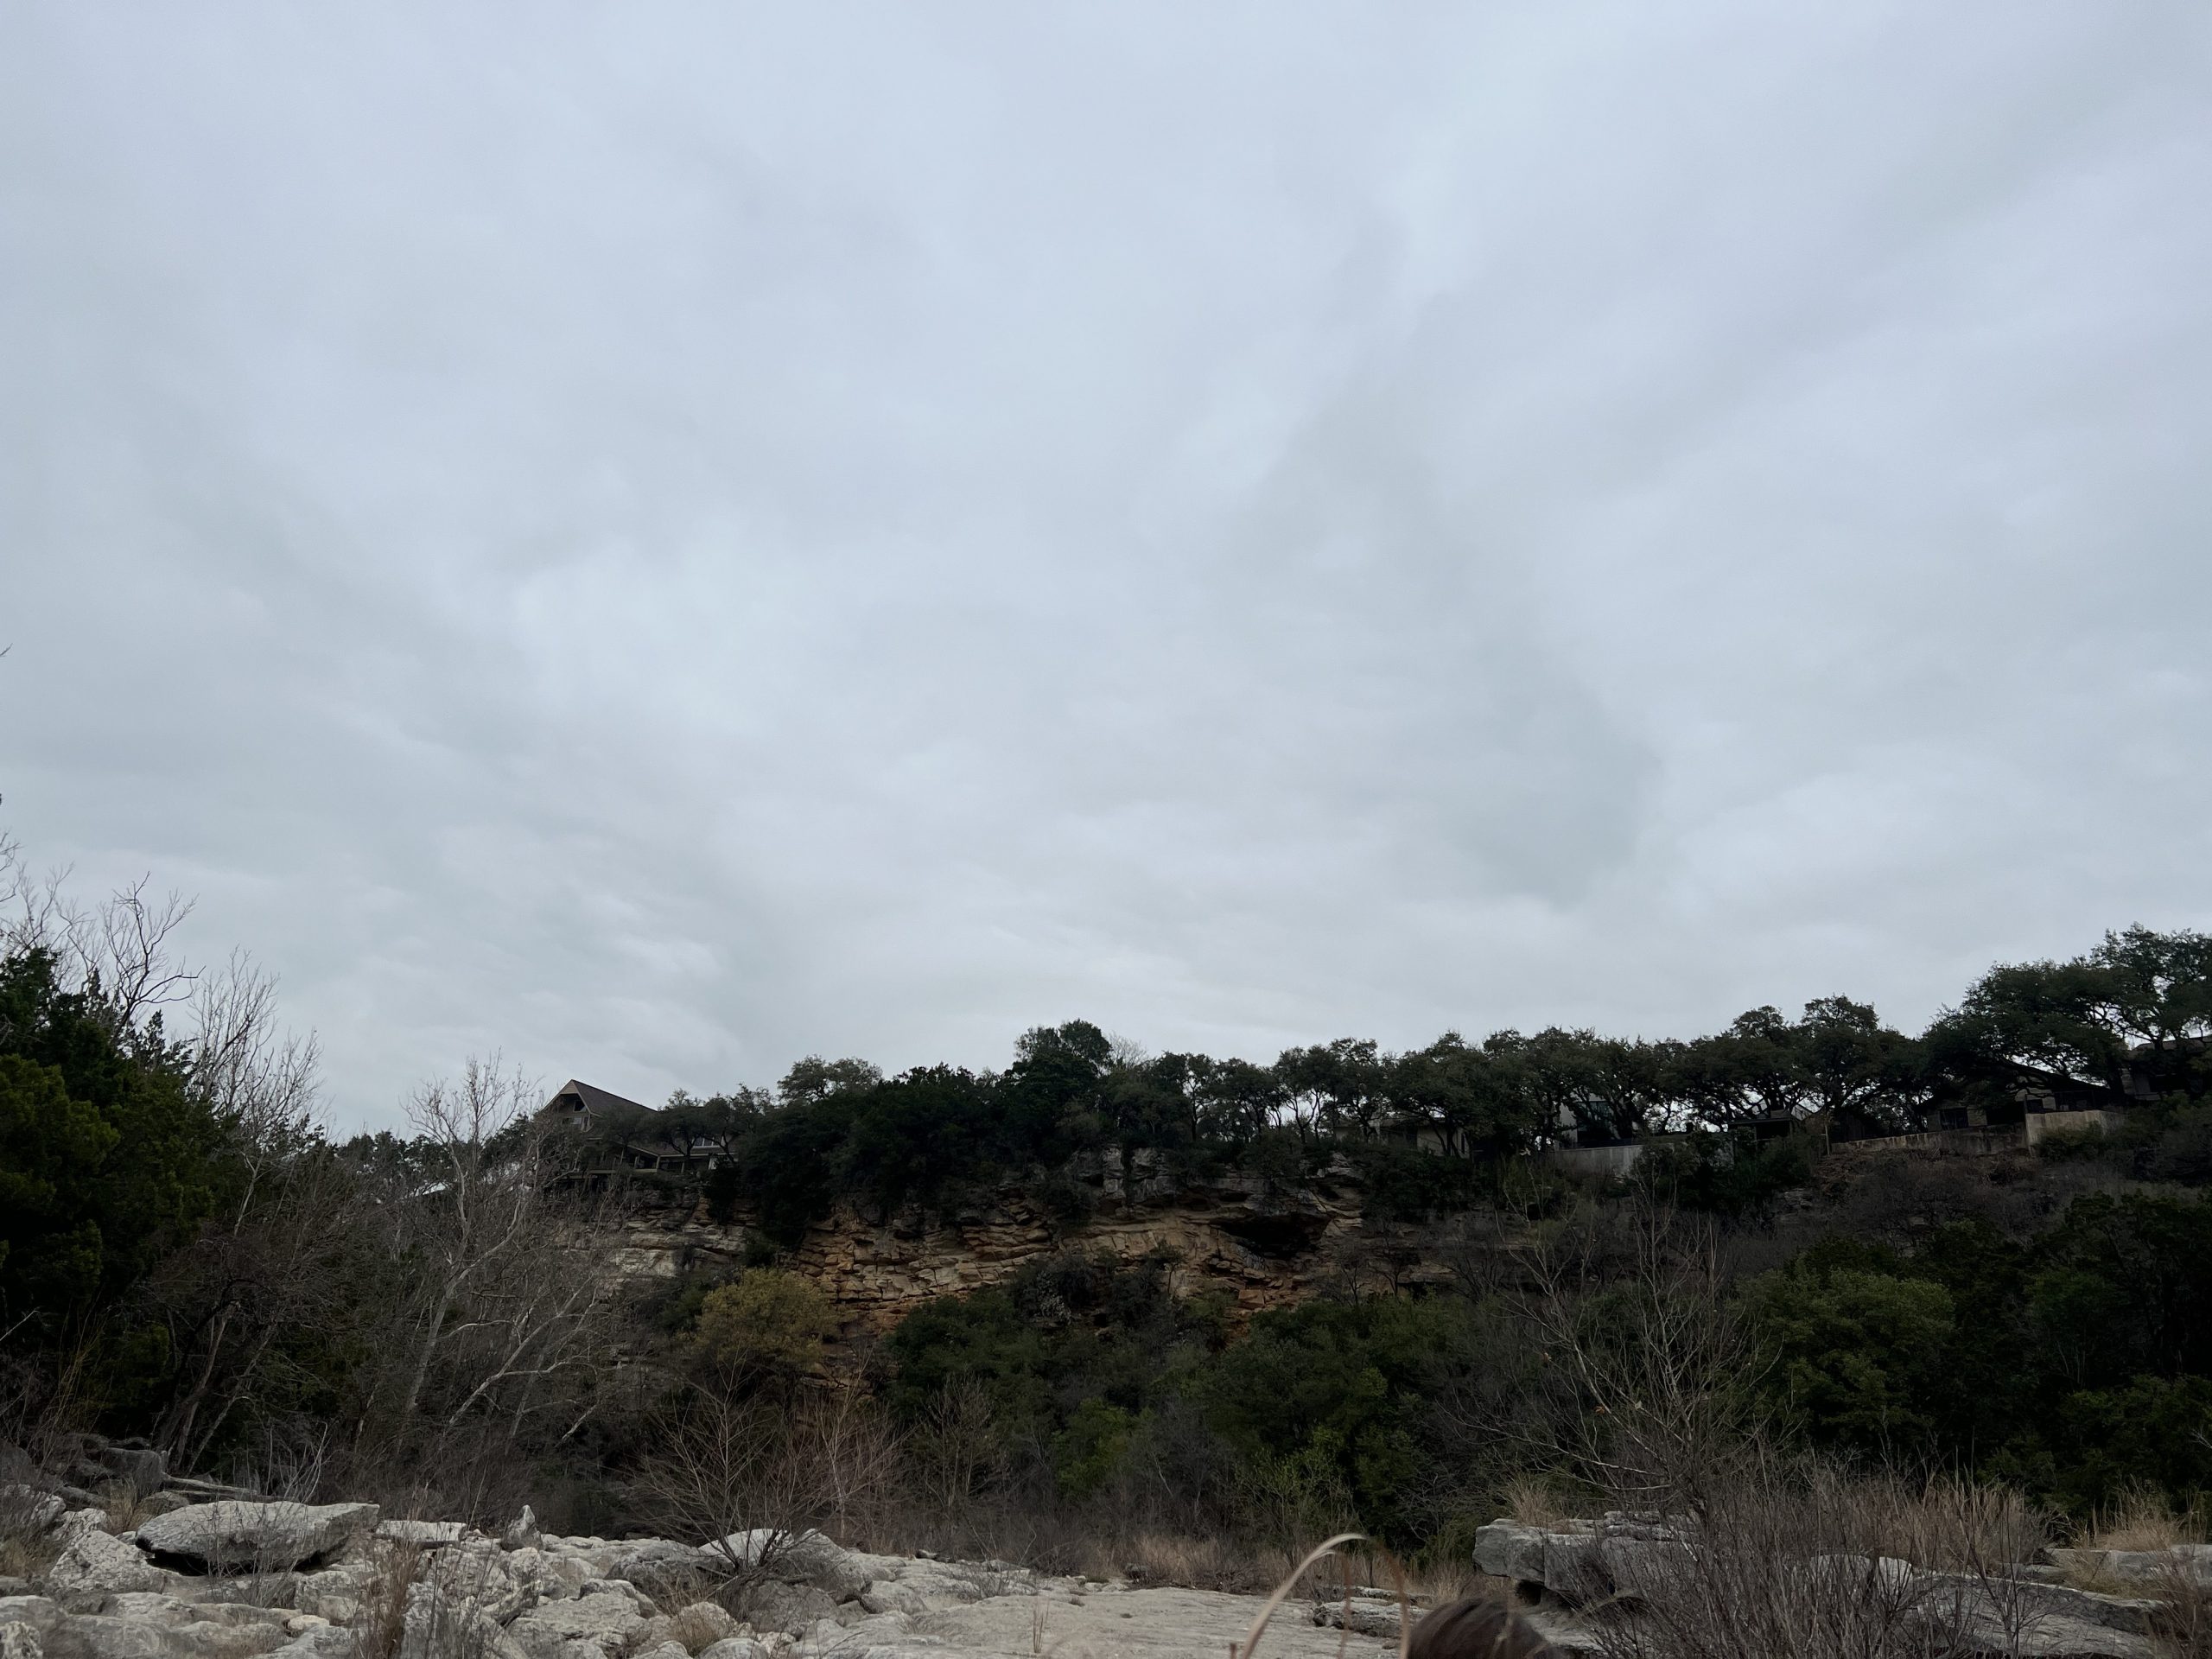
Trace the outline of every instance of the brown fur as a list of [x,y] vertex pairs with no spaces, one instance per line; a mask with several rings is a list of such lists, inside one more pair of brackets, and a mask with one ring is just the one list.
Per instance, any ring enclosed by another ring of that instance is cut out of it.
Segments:
[[1437,1608],[1416,1623],[1410,1638],[1407,1659],[1564,1659],[1562,1653],[1497,1601],[1471,1597]]

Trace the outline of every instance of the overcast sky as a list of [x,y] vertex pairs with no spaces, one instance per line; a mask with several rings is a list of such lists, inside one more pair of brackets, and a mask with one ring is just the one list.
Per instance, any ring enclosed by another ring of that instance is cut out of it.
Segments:
[[191,948],[252,950],[324,1046],[334,1120],[390,1123],[407,1087],[480,1051],[646,1099],[772,1079],[804,1052],[1000,1065],[1022,1028],[1083,1016],[1147,1046],[1268,1058],[1290,1042],[1560,1023],[1688,1036],[1754,1004],[1849,991],[1915,1029],[1991,961],[2078,952],[2111,925],[2212,925],[2212,6],[2172,3],[1062,5],[0,4],[0,823],[88,893],[137,873],[200,897]]

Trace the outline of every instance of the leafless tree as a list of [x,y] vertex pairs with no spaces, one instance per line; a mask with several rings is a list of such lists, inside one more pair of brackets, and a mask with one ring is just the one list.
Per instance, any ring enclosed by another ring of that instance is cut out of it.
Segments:
[[403,1298],[387,1348],[397,1361],[383,1418],[393,1440],[451,1435],[474,1418],[502,1422],[510,1441],[542,1417],[561,1418],[559,1435],[572,1434],[595,1408],[612,1345],[605,1338],[607,1224],[588,1197],[555,1190],[545,1136],[530,1121],[537,1090],[518,1072],[503,1071],[497,1059],[468,1062],[457,1083],[425,1085],[408,1104],[420,1158],[390,1173],[376,1206],[387,1260],[407,1262],[412,1294]]
[[1728,1300],[1714,1232],[1649,1205],[1580,1213],[1513,1251],[1514,1279],[1500,1294],[1513,1323],[1514,1363],[1504,1370],[1489,1362],[1453,1379],[1439,1406],[1462,1432],[1515,1444],[1542,1461],[1563,1464],[1582,1480],[1634,1507],[1700,1507],[1717,1482],[1757,1453],[1758,1421],[1751,1396],[1758,1356]]
[[651,1449],[641,1460],[632,1491],[655,1526],[669,1536],[696,1541],[722,1554],[731,1580],[746,1581],[756,1577],[791,1548],[823,1503],[819,1466],[781,1402],[765,1395],[740,1399],[714,1388],[692,1386],[652,1421],[648,1430]]
[[149,893],[151,876],[144,876],[113,892],[103,904],[86,909],[66,890],[69,870],[57,869],[41,878],[31,872],[14,839],[0,836],[0,950],[10,954],[35,948],[52,956],[62,981],[71,988],[96,991],[118,1027],[135,1027],[143,1017],[189,995],[196,976],[174,954],[172,938],[193,910],[190,901],[174,893],[157,899]]
[[806,1415],[808,1438],[815,1444],[823,1492],[831,1530],[841,1540],[849,1539],[855,1522],[866,1521],[882,1507],[895,1488],[903,1440],[856,1376],[847,1376],[830,1383],[810,1402]]
[[926,1405],[910,1443],[918,1473],[935,1505],[948,1517],[958,1514],[974,1495],[979,1478],[988,1472],[998,1452],[998,1438],[992,1402],[982,1383],[971,1378],[947,1383]]

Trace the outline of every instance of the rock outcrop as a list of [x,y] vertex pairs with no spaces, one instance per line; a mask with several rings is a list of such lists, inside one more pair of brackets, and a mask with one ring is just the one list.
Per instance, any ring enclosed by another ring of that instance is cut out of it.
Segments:
[[[1782,1563],[1779,1569],[1795,1575],[1807,1600],[1878,1605],[1891,1617],[1942,1635],[1936,1645],[1962,1659],[1985,1653],[2012,1659],[2154,1659],[2161,1601],[2089,1591],[2063,1582],[2066,1564],[2026,1563],[1972,1573],[1925,1569],[1893,1558],[1829,1554]],[[1700,1541],[1689,1524],[1615,1513],[1546,1528],[1500,1520],[1477,1530],[1474,1555],[1482,1572],[1512,1581],[1525,1596],[1604,1622],[1648,1623],[1649,1607],[1684,1585],[1699,1586]],[[1548,1633],[1563,1645],[1583,1645],[1573,1624]]]
[[[1176,1260],[1178,1281],[1190,1291],[1227,1291],[1236,1319],[1307,1300],[1341,1280],[1357,1257],[1388,1258],[1388,1273],[1399,1284],[1449,1280],[1443,1263],[1424,1260],[1406,1239],[1364,1222],[1365,1183],[1343,1158],[1314,1181],[1279,1188],[1260,1176],[1235,1170],[1209,1179],[1174,1177],[1151,1151],[1135,1153],[1125,1174],[1117,1154],[1077,1160],[1070,1179],[1087,1194],[1080,1214],[1062,1214],[1030,1187],[1009,1182],[969,1198],[950,1214],[908,1211],[878,1223],[844,1208],[813,1230],[789,1262],[830,1294],[851,1334],[880,1334],[925,1301],[1000,1284],[1028,1262],[1071,1251],[1103,1253],[1131,1262],[1163,1250]],[[620,1277],[660,1279],[704,1268],[734,1274],[746,1260],[746,1225],[715,1223],[702,1204],[686,1198],[630,1219],[610,1265]]]
[[378,1506],[364,1503],[318,1505],[278,1501],[257,1502],[226,1500],[188,1506],[144,1522],[137,1532],[138,1546],[158,1558],[168,1558],[185,1570],[196,1572],[287,1571],[334,1554],[379,1523]]

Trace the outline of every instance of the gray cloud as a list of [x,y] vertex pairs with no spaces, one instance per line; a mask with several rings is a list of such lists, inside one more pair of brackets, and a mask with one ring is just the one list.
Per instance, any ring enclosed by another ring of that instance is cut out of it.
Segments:
[[1872,6],[1811,14],[1716,0],[1689,8],[971,7],[151,9],[0,4],[0,790],[29,849],[97,883],[142,871],[201,895],[198,943],[252,948],[327,1045],[340,1120],[387,1121],[406,1084],[483,1047],[639,1095],[769,1078],[808,1050],[993,1065],[1024,1026],[1082,1014],[1154,1045],[1266,1055],[1284,1042],[1571,1020],[1646,1032],[1707,1029],[1749,1003],[1851,990],[1916,1023],[1993,958],[2076,950],[2109,925],[2207,925],[2212,407],[2212,22],[2185,5]]

